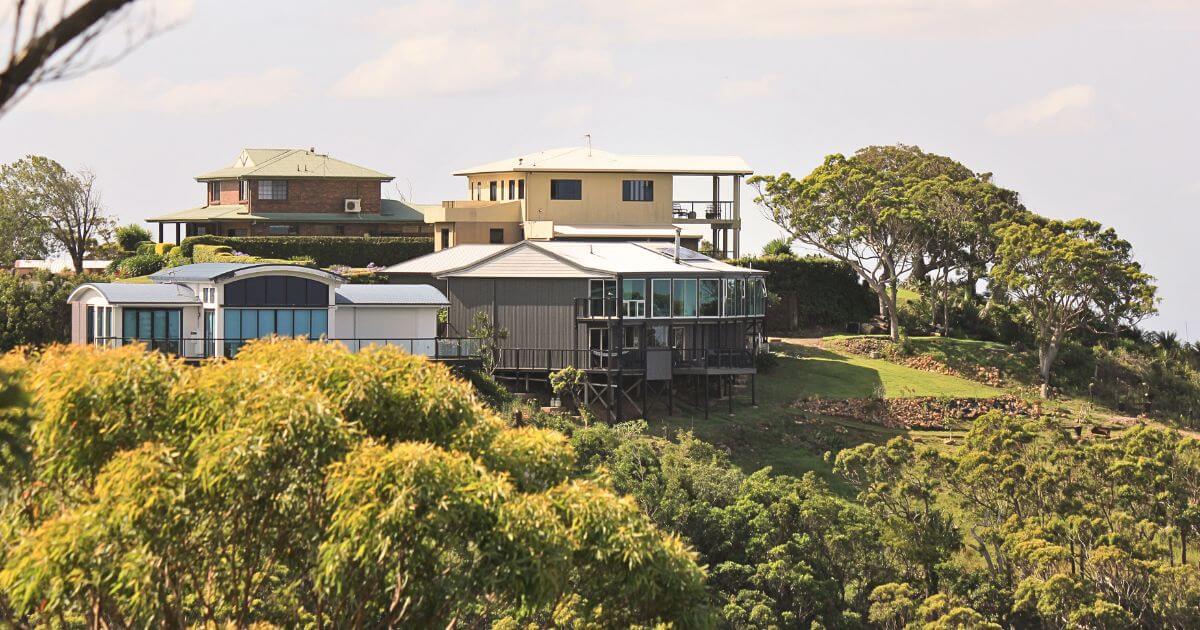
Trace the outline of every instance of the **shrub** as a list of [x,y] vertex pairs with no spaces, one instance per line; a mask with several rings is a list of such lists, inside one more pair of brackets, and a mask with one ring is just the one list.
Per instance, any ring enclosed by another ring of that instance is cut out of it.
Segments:
[[6,351],[21,345],[40,345],[69,341],[71,330],[71,307],[65,300],[78,285],[96,279],[87,275],[69,276],[56,275],[44,271],[24,277],[7,274],[0,274],[0,330],[0,351]]
[[272,259],[294,259],[298,257],[310,257],[315,265],[322,267],[340,265],[365,268],[372,264],[379,265],[390,265],[433,252],[433,242],[431,238],[423,237],[336,237],[314,236],[252,237],[226,237],[211,235],[186,237],[181,244],[184,255],[194,257],[193,248],[198,245],[227,246],[233,250],[247,255]]
[[798,257],[783,255],[736,259],[730,262],[737,265],[767,271],[766,281],[768,292],[778,296],[778,301],[772,303],[766,312],[765,328],[774,331],[792,331],[810,327],[832,326],[842,328],[848,323],[866,321],[877,312],[877,302],[870,290],[859,283],[856,275],[847,265],[828,258],[813,256]]
[[140,244],[152,240],[152,236],[149,231],[137,224],[132,224],[119,227],[115,230],[114,237],[115,241],[122,251],[131,252],[137,251]]
[[156,249],[157,243],[147,240],[149,241],[143,241],[138,244],[135,250],[136,254],[143,255],[147,255],[154,254]]
[[157,254],[139,254],[122,260],[117,266],[116,272],[119,277],[126,278],[145,276],[153,273],[161,269],[165,266],[165,260],[164,256]]
[[[211,262],[287,264],[299,265],[309,267],[315,267],[315,262],[312,257],[302,256],[287,259],[277,258],[267,258],[242,254],[234,251],[231,247],[227,246],[195,245],[192,249],[193,254],[191,260],[197,263]],[[182,246],[177,248],[180,252],[185,251]]]

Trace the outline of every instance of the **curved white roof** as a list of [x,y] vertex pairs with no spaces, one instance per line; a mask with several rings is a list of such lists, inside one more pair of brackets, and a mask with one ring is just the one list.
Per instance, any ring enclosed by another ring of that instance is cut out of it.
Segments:
[[67,299],[68,302],[79,301],[88,290],[94,290],[102,295],[109,304],[155,304],[184,305],[200,303],[198,297],[187,286],[174,284],[107,283],[85,283],[76,288]]

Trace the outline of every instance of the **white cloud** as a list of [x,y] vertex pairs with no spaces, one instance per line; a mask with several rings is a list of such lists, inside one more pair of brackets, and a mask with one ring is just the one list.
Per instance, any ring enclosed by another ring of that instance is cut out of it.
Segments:
[[173,84],[161,79],[130,80],[114,69],[101,69],[74,80],[44,85],[33,91],[22,106],[29,110],[77,116],[99,113],[120,112],[151,112],[174,114],[268,107],[293,97],[299,90],[301,74],[293,68],[269,68],[259,73]]
[[443,35],[408,38],[395,44],[379,56],[361,64],[339,81],[335,89],[338,94],[348,97],[385,97],[397,95],[443,95],[485,91],[505,85],[518,75],[517,66],[510,51],[485,40],[458,38]]
[[581,130],[580,134],[585,133],[583,129],[592,120],[594,111],[593,106],[586,104],[581,104],[549,111],[543,120],[548,126]]
[[1042,96],[1010,108],[988,115],[985,120],[985,124],[996,133],[1011,133],[1048,124],[1068,121],[1081,112],[1089,108],[1095,100],[1095,90],[1091,85],[1075,84],[1056,89]]
[[571,48],[561,47],[552,50],[542,61],[540,71],[541,77],[548,81],[557,81],[587,78],[605,78],[613,76],[615,68],[611,55],[606,50]]
[[1181,0],[1149,0],[1135,5],[1122,0],[761,0],[737,3],[726,0],[588,0],[588,6],[598,19],[612,23],[631,37],[644,40],[702,40],[717,38],[762,38],[847,35],[879,37],[923,37],[931,35],[964,37],[1029,30],[1093,17],[1098,12],[1158,10],[1196,14],[1196,7]]
[[768,97],[772,92],[777,78],[773,74],[757,78],[747,79],[725,79],[720,83],[719,91],[722,98],[728,100],[737,100]]

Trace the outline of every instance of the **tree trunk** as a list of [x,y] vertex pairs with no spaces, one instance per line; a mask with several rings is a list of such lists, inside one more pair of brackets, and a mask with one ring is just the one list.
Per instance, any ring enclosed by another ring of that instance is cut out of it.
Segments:
[[84,270],[84,256],[82,252],[78,253],[79,254],[73,253],[71,254],[71,258],[75,273],[78,274],[82,274]]
[[900,326],[898,317],[897,298],[897,282],[893,277],[890,287],[885,289],[885,295],[891,295],[886,302],[887,316],[889,320],[889,333],[890,339],[894,342],[898,342],[899,338]]
[[1039,373],[1041,380],[1040,396],[1047,400],[1050,396],[1050,384],[1051,368],[1059,349],[1057,341],[1053,340],[1049,342],[1044,342],[1039,345]]

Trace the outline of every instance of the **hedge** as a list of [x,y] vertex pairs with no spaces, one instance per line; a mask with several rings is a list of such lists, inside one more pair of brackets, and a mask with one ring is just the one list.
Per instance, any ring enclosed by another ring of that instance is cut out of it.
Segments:
[[765,322],[766,329],[772,331],[794,331],[812,327],[833,327],[844,328],[847,324],[865,321],[877,314],[878,303],[872,292],[859,282],[857,274],[845,264],[832,259],[816,256],[797,257],[786,255],[731,260],[732,264],[768,271],[766,282],[768,291],[781,299],[768,305]]
[[[310,257],[299,257],[287,259],[242,255],[235,253],[230,246],[223,245],[219,246],[211,245],[195,244],[192,248],[191,260],[196,263],[217,262],[244,263],[259,263],[292,264],[310,267],[315,266],[314,260]],[[182,252],[184,248],[180,247],[176,251]]]
[[228,246],[234,251],[251,256],[273,259],[286,259],[307,258],[320,268],[338,265],[352,267],[366,267],[372,264],[379,266],[391,265],[433,252],[433,239],[426,237],[347,237],[325,236],[237,237],[205,235],[185,238],[180,245],[183,255],[194,258],[193,248],[198,245]]

